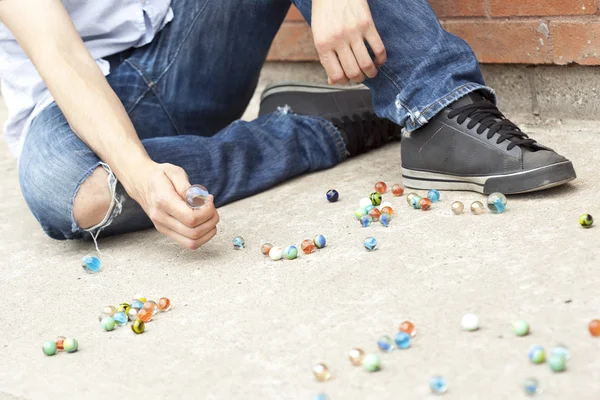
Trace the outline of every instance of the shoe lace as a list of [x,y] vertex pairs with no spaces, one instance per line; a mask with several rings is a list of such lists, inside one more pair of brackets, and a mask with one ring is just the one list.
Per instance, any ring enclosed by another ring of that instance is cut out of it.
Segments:
[[360,114],[353,114],[349,116],[344,116],[340,118],[332,118],[331,123],[345,133],[347,149],[351,154],[360,154],[366,152],[367,150],[379,147],[395,137],[400,137],[401,128],[390,120],[378,117],[374,112],[366,111]]
[[496,143],[499,144],[507,140],[511,141],[506,150],[510,150],[516,146],[526,146],[535,149],[533,145],[537,142],[530,138],[518,127],[504,116],[495,105],[487,101],[483,101],[472,104],[463,106],[455,109],[448,114],[448,118],[452,119],[458,115],[457,122],[462,125],[468,117],[471,119],[467,125],[467,128],[471,129],[478,125],[477,133],[481,134],[487,129],[489,129],[487,136],[488,140],[492,138],[497,132],[499,136]]

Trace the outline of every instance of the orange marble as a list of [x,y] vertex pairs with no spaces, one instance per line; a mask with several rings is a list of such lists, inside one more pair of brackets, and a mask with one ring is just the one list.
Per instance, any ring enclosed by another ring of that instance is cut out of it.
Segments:
[[383,182],[380,181],[375,184],[375,191],[381,194],[384,194],[387,190],[387,185]]
[[301,247],[302,251],[306,254],[310,254],[314,252],[315,250],[315,246],[313,241],[307,239],[302,242]]
[[391,207],[387,206],[381,209],[381,213],[387,213],[391,216],[393,216],[394,215],[394,211]]
[[161,298],[160,298],[157,304],[158,309],[163,312],[168,311],[169,311],[171,307],[171,303],[169,299],[165,297]]
[[432,204],[431,200],[430,200],[427,198],[422,198],[419,203],[419,207],[422,211],[426,211],[429,210]]
[[596,336],[594,337],[600,336],[600,320],[595,319],[590,322],[588,328],[592,336]]
[[416,330],[413,322],[406,320],[400,324],[399,331],[404,332],[408,334],[412,337],[416,336]]
[[137,315],[137,318],[146,323],[150,321],[152,318],[152,312],[146,309],[143,309],[139,311]]
[[400,196],[402,196],[404,192],[404,190],[399,184],[395,184],[394,186],[393,184],[392,191],[393,195],[397,197]]

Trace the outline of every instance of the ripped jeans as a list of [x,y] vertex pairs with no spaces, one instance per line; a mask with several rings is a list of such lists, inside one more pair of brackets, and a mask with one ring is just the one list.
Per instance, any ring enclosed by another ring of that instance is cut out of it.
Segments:
[[[107,79],[125,107],[149,156],[156,162],[179,165],[189,174],[190,182],[204,184],[214,196],[217,207],[262,191],[300,174],[332,167],[344,160],[347,154],[341,135],[330,122],[322,118],[279,112],[249,122],[239,121],[256,87],[260,71],[271,43],[290,6],[290,0],[222,1],[172,0],[174,19],[148,45],[110,56],[111,72]],[[107,166],[75,135],[59,108],[53,103],[34,120],[25,141],[19,167],[21,188],[28,205],[46,233],[54,239],[75,239],[99,232],[109,235],[152,227],[152,223],[137,203],[130,198]],[[417,129],[450,103],[469,92],[486,88],[473,52],[464,41],[444,31],[426,0],[391,0],[369,2],[376,26],[387,49],[388,60],[376,78],[367,80],[365,84],[371,88],[377,113],[412,131]],[[102,223],[88,230],[80,228],[73,217],[73,202],[81,184],[99,166],[107,169],[113,202]],[[311,0],[293,0],[299,10],[310,22]]]

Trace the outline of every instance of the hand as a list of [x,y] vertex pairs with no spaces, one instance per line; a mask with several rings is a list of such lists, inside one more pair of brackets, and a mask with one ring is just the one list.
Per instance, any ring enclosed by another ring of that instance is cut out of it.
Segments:
[[169,164],[159,164],[152,162],[148,166],[139,169],[145,171],[141,176],[137,176],[136,182],[132,188],[125,187],[128,192],[142,207],[153,222],[157,230],[188,249],[196,250],[216,235],[219,216],[214,206],[214,200],[212,194],[204,206],[193,210],[184,200],[187,189],[191,186],[187,175],[182,168]]
[[[312,0],[312,29],[315,43],[321,62],[327,73],[330,84],[345,84],[349,81],[360,82],[364,81],[366,77],[373,78],[377,75],[377,67],[383,65],[386,61],[386,51],[382,41],[376,29],[367,0]],[[371,59],[364,41],[368,43],[375,56],[375,62]]]

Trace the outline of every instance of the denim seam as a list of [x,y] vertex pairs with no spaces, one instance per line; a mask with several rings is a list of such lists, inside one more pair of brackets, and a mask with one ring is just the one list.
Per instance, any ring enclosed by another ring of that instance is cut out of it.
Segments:
[[315,117],[303,115],[307,117],[316,121],[323,125],[330,134],[334,140],[334,141],[340,162],[348,158],[349,154],[342,136],[338,129],[328,120],[320,117]]
[[180,136],[181,132],[176,123],[174,119],[169,112],[156,89],[156,84],[152,83],[150,87],[159,104],[160,104],[164,112],[171,123],[177,134]]

